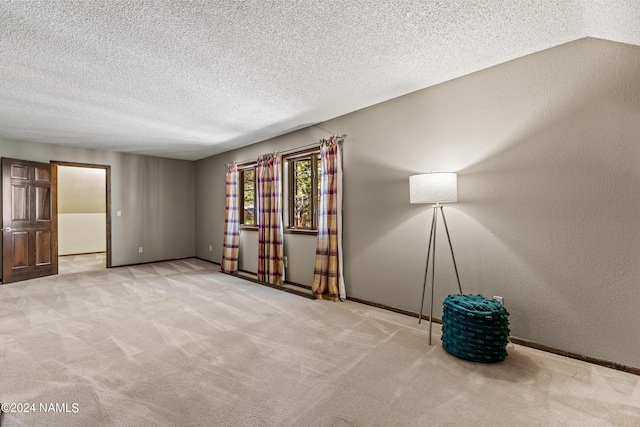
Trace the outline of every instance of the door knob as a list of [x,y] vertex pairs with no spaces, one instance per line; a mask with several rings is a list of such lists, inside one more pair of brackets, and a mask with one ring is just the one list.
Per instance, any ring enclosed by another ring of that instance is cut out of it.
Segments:
[[11,232],[12,230],[12,228],[8,227],[7,226],[4,230],[7,232]]

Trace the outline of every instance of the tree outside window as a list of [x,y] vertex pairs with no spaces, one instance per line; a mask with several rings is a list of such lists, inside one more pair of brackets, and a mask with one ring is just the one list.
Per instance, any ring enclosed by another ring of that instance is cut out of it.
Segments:
[[319,175],[319,155],[315,152],[288,160],[288,170],[291,175],[289,179],[289,209],[290,215],[289,228],[293,229],[312,230],[317,229],[317,214],[319,203],[318,179]]
[[242,187],[241,192],[242,197],[241,204],[241,217],[240,219],[241,225],[248,226],[257,226],[256,216],[255,212],[256,208],[256,194],[255,171],[254,166],[240,171],[241,177],[241,183]]

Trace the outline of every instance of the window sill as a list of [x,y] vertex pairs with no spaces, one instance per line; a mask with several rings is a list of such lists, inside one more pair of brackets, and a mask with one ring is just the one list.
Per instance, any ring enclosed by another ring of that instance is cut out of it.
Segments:
[[[291,234],[308,235],[312,235],[316,236],[318,234],[317,230],[303,229],[295,229],[285,228],[284,231],[285,234]],[[240,226],[240,231],[258,231],[258,227],[256,226]]]
[[300,229],[286,228],[283,233],[290,234],[312,235],[317,235],[317,230],[304,229]]

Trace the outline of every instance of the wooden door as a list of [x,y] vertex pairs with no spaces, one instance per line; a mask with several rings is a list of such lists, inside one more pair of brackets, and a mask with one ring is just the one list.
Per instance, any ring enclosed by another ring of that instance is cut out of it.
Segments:
[[51,164],[4,158],[2,158],[2,208],[3,214],[2,237],[2,256],[3,264],[2,283],[4,284],[58,273],[56,170]]

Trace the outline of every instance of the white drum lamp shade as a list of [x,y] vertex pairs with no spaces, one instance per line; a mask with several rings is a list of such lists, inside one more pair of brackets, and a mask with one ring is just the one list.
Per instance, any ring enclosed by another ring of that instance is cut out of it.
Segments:
[[445,203],[457,201],[457,173],[429,173],[410,176],[410,204],[433,203]]

